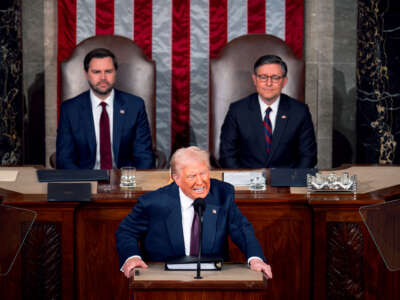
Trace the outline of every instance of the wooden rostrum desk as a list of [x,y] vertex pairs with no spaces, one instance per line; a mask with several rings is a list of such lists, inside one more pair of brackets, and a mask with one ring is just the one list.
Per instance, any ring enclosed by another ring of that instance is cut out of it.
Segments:
[[[352,167],[359,174],[360,192],[355,198],[345,194],[318,194],[307,197],[305,190],[267,187],[266,192],[253,192],[246,190],[237,190],[235,197],[240,209],[253,225],[256,234],[272,267],[274,278],[267,283],[267,299],[400,299],[400,272],[391,272],[387,270],[358,212],[358,207],[383,202],[400,196],[400,167]],[[0,277],[0,299],[129,299],[129,282],[119,270],[114,234],[120,222],[133,208],[138,197],[147,191],[155,189],[168,183],[169,175],[167,170],[137,171],[138,188],[131,190],[119,189],[119,170],[112,171],[110,183],[100,183],[97,187],[97,192],[89,203],[60,203],[48,202],[45,194],[26,187],[26,183],[17,182],[22,178],[26,180],[33,171],[29,168],[21,168],[14,187],[10,187],[5,183],[0,183],[0,196],[3,204],[31,209],[39,214],[10,274]],[[231,262],[246,262],[238,248],[231,243],[230,248]],[[212,171],[212,177],[221,178],[221,171]],[[14,191],[17,185],[25,186],[24,192]]]

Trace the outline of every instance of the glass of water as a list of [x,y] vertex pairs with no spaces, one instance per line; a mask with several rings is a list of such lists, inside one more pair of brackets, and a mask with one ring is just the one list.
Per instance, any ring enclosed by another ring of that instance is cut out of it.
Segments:
[[120,187],[136,187],[136,168],[134,167],[129,167],[123,167],[121,168]]
[[265,173],[263,172],[255,172],[250,174],[250,182],[249,189],[253,191],[262,191],[266,190],[266,180]]

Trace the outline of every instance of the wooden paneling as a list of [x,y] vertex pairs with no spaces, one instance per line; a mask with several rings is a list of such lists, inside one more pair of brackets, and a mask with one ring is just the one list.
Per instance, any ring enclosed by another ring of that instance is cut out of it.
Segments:
[[[399,299],[400,272],[390,272],[386,268],[358,213],[359,207],[384,201],[400,195],[400,186],[365,194],[358,194],[355,200],[345,195],[320,195],[313,197],[291,194],[287,188],[273,188],[268,186],[267,191],[254,193],[242,191],[236,192],[236,201],[240,209],[253,225],[255,232],[272,267],[274,276],[267,286],[267,299]],[[99,186],[100,193],[93,196],[93,201],[89,203],[49,203],[44,195],[25,195],[12,192],[0,191],[4,204],[35,210],[38,214],[30,239],[21,253],[9,275],[0,277],[0,299],[21,299],[31,291],[30,299],[59,299],[61,294],[63,299],[129,299],[128,281],[119,270],[114,234],[120,222],[134,206],[138,197],[145,192],[140,190],[128,191],[120,190],[113,174],[109,184]],[[244,262],[244,257],[232,243],[230,247],[231,261]],[[236,299],[238,294],[228,292],[222,297]],[[40,254],[44,258],[34,263],[34,256]],[[169,297],[160,292],[165,300]]]

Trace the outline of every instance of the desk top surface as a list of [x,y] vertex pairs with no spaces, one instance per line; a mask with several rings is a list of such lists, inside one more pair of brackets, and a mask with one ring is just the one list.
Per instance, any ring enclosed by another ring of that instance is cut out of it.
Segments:
[[[136,201],[137,198],[146,192],[154,190],[166,185],[171,182],[169,170],[151,170],[137,171],[136,177],[137,187],[128,189],[120,188],[120,170],[112,170],[110,173],[110,181],[106,182],[92,183],[92,201],[102,203],[111,203],[122,200],[127,202]],[[397,197],[400,193],[400,166],[352,166],[345,169],[332,170],[338,174],[345,172],[358,175],[358,183],[357,199],[362,200],[379,200]],[[0,169],[0,171],[10,171],[14,170],[18,171],[15,181],[0,181],[0,195],[3,199],[3,202],[14,201],[46,201],[47,183],[40,183],[37,179],[35,167],[6,167]],[[269,201],[306,203],[311,200],[306,196],[306,188],[302,188],[272,187],[267,184],[267,191],[255,192],[249,191],[247,187],[237,187],[235,196],[238,201],[244,200]],[[343,200],[349,201],[354,199],[348,195],[342,195],[333,194],[324,196],[318,196],[310,199],[317,201],[321,200],[332,199],[332,201]],[[218,179],[222,179],[224,170],[211,170],[211,177]],[[321,171],[326,174],[332,171]],[[267,179],[269,174],[267,169]]]

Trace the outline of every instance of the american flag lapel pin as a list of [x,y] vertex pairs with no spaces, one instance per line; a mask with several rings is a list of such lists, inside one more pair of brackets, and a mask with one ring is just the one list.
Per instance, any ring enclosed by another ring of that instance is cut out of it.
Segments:
[[216,209],[213,209],[212,212],[214,214],[218,213],[217,212]]
[[125,114],[125,110],[121,109],[120,112],[120,114]]

